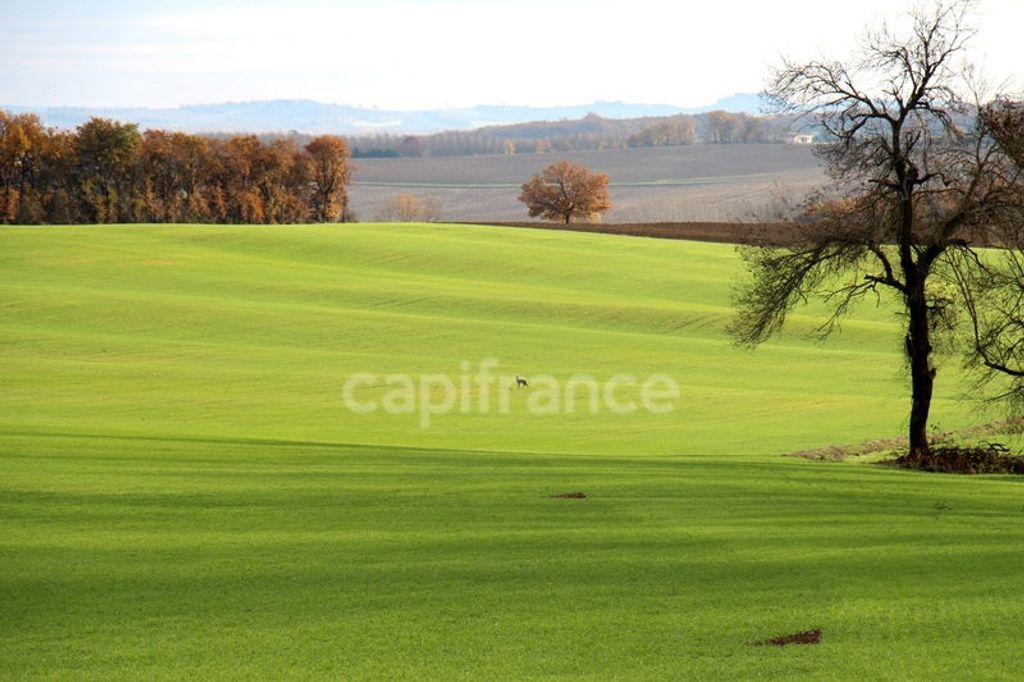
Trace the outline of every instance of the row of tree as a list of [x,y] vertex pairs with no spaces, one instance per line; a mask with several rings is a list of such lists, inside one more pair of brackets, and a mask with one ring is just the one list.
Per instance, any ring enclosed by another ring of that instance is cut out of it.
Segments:
[[693,144],[780,143],[791,139],[789,132],[794,117],[789,115],[758,116],[720,111],[713,111],[704,114],[628,119],[607,119],[593,113],[579,120],[543,121],[503,126],[491,126],[469,131],[451,131],[422,136],[380,134],[350,137],[355,158],[482,155],[493,154],[519,154],[617,149],[636,147],[689,145]]
[[28,224],[53,223],[169,222],[260,223],[330,222],[347,219],[347,189],[353,170],[346,140],[327,135],[314,138],[302,146],[289,137],[266,142],[250,134],[221,139],[161,130],[139,131],[137,125],[95,117],[72,132],[46,129],[35,114],[13,115],[0,110],[0,222]]

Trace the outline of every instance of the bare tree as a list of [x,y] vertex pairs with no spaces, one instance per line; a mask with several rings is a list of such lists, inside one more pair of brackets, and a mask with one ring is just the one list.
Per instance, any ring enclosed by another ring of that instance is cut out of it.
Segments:
[[900,303],[905,323],[904,349],[909,367],[911,395],[909,430],[910,456],[922,456],[930,451],[927,428],[936,374],[934,355],[937,336],[956,330],[959,312],[970,307],[960,284],[970,288],[984,266],[976,247],[993,242],[996,233],[1018,229],[1023,191],[1020,171],[993,138],[984,118],[976,116],[976,91],[971,82],[972,69],[961,61],[962,50],[974,33],[967,22],[974,3],[967,0],[942,0],[929,10],[913,10],[906,30],[895,30],[886,25],[868,34],[860,52],[852,61],[785,62],[764,93],[779,111],[802,113],[832,140],[819,149],[832,184],[830,201],[819,201],[809,212],[814,219],[791,247],[783,249],[752,247],[743,252],[752,278],[737,296],[740,315],[730,329],[740,343],[758,344],[781,328],[790,309],[814,296],[830,305],[831,315],[819,331],[827,335],[859,299],[891,294]]
[[402,192],[391,197],[382,204],[375,215],[379,222],[438,222],[441,218],[441,205],[437,197],[433,195],[420,196],[415,194]]
[[[1024,249],[1024,210],[1015,205],[1016,213],[1005,216],[995,231],[993,241],[1003,247],[1000,251],[971,263],[974,267],[957,269],[955,273],[970,325],[973,354],[969,357],[969,363],[991,371],[982,375],[982,385],[998,377],[1009,378],[996,398],[1007,398],[1012,410],[1019,412],[1024,408],[1024,258],[1021,254]],[[1007,176],[1024,172],[1024,102],[1000,98],[983,107],[979,113],[979,122],[1010,161]]]
[[1002,97],[990,103],[981,110],[980,117],[982,124],[986,126],[997,143],[1014,162],[1019,167],[1024,167],[1024,102]]

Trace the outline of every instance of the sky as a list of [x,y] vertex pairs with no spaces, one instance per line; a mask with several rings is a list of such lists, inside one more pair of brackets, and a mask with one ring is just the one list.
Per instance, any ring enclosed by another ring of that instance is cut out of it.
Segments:
[[[219,0],[164,2],[149,0],[0,0],[0,106],[171,107],[190,104],[287,98],[399,110],[466,107],[480,104],[544,106],[583,104],[600,100],[696,107],[739,92],[758,92],[783,56],[801,60],[825,56],[841,58],[851,53],[865,28],[909,10],[911,0],[857,0],[843,4],[813,0],[740,1],[566,0],[294,0],[290,2]],[[970,56],[991,80],[1016,85],[1024,80],[1024,60],[1019,49],[1020,26],[1024,26],[1024,0],[981,0],[973,21],[977,29]]]

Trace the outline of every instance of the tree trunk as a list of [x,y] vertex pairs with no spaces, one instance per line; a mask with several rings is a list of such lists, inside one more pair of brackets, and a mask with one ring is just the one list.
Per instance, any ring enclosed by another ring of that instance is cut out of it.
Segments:
[[912,388],[912,401],[909,426],[909,452],[912,457],[927,454],[929,450],[928,433],[927,429],[934,384],[935,371],[930,362],[932,347],[930,343],[929,312],[925,295],[923,282],[916,282],[907,292],[907,303],[909,319],[906,341],[906,349],[910,365]]

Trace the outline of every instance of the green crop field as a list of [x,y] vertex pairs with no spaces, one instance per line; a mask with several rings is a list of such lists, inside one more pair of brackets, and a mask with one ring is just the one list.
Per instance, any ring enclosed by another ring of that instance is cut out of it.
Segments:
[[[1,229],[0,251],[0,679],[487,679],[584,677],[602,679],[1018,679],[1024,672],[1018,647],[1024,620],[1024,489],[1017,478],[926,475],[858,462],[811,462],[782,453],[902,434],[908,402],[899,354],[900,330],[890,308],[864,307],[825,345],[806,337],[822,321],[820,307],[797,311],[789,333],[755,352],[733,348],[724,333],[740,262],[730,246],[601,235],[480,227],[360,224],[318,227],[133,226]],[[585,376],[602,386],[628,374],[615,399],[636,402],[644,378],[666,374],[680,386],[670,411],[589,409]],[[951,358],[940,372],[933,422],[944,430],[990,420],[963,397],[969,387]],[[814,646],[753,647],[766,638],[820,628],[823,641]],[[355,375],[363,378],[354,396],[373,411],[353,412],[346,389]],[[415,383],[407,402],[392,395],[399,374]],[[489,389],[471,380],[485,364],[496,378]],[[438,394],[446,376],[456,389],[453,403]],[[517,373],[532,381],[528,389],[507,386]],[[585,500],[553,497],[578,490]]]

